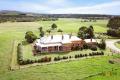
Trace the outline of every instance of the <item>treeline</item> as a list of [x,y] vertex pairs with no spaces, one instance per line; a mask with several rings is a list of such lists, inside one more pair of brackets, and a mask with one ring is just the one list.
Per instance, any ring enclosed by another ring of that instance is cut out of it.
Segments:
[[19,15],[0,15],[0,23],[7,22],[7,21],[16,22],[28,22],[41,21],[54,21],[59,20],[57,18],[53,18],[45,17],[37,16],[33,16]]
[[57,18],[76,18],[89,19],[109,19],[113,16],[111,15],[106,15],[92,14],[43,14],[43,16],[45,16]]
[[109,27],[108,31],[107,29],[107,34],[111,36],[118,37],[120,37],[120,17],[114,17],[110,19],[107,25],[107,27]]

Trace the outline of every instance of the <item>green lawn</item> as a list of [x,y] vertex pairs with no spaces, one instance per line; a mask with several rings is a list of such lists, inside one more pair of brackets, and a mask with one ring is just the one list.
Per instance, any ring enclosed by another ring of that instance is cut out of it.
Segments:
[[120,50],[120,42],[117,42],[115,43],[116,47],[118,47]]
[[[56,22],[50,21],[32,22],[22,22],[16,23],[18,22],[13,23],[7,22],[9,23],[1,23],[0,26],[0,80],[38,80],[74,80],[78,80],[83,78],[92,74],[95,74],[102,71],[111,70],[111,68],[116,68],[120,67],[119,65],[115,64],[109,64],[108,61],[111,57],[111,56],[95,58],[91,59],[86,59],[78,61],[64,62],[63,62],[56,64],[47,65],[43,66],[39,66],[23,69],[12,71],[9,70],[9,68],[11,61],[12,50],[13,40],[17,40],[20,41],[24,40],[24,36],[25,32],[30,30],[34,32],[37,35],[39,35],[38,28],[43,25],[45,30],[50,28],[49,26],[53,23],[55,23],[59,26],[57,27],[63,29],[63,31],[67,33],[72,33],[70,32],[76,33],[79,27],[82,26],[86,26],[93,25],[95,29],[95,32],[106,32],[107,27],[106,29],[107,20],[100,20],[95,23],[96,22],[91,22],[81,23],[79,19],[61,19],[58,21],[54,21]],[[117,75],[120,76],[119,74]],[[119,77],[117,78],[120,79]],[[112,78],[110,79],[112,80]]]
[[[73,57],[77,54],[88,54],[93,52],[97,52],[95,51],[93,51],[89,49],[85,49],[78,51],[74,51],[62,53],[63,52],[59,53],[42,53],[36,56],[33,56],[33,51],[31,50],[35,50],[33,48],[33,44],[28,44],[30,45],[23,45],[23,58],[26,59],[32,59],[30,60],[39,59],[45,57],[45,56],[50,57],[51,57],[53,61],[54,57],[56,57],[61,56],[59,57],[68,56],[68,57],[71,56]],[[108,50],[103,50],[105,54],[106,55],[110,55],[108,54],[112,55],[111,54],[110,50],[106,49]],[[101,52],[101,49],[100,51],[98,47],[98,50],[96,51]]]

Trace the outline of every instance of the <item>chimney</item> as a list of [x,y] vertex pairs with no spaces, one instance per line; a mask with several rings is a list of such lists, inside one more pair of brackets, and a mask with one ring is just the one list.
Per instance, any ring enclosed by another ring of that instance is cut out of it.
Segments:
[[51,35],[51,39],[53,39],[53,35]]
[[70,40],[72,36],[72,32],[69,36],[69,38]]
[[62,39],[63,41],[64,37],[62,34]]
[[91,37],[91,41],[92,43],[92,39]]

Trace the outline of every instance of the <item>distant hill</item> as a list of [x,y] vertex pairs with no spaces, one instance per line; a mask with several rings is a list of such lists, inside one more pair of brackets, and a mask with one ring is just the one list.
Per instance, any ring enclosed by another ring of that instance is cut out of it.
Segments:
[[89,18],[93,17],[96,18],[94,17],[99,18],[110,18],[115,16],[117,15],[107,15],[101,14],[103,15],[99,14],[43,14],[37,13],[23,12],[18,11],[6,10],[2,10],[1,12],[0,10],[0,15],[8,15],[12,16],[17,15],[32,16],[33,16],[37,17],[35,16],[41,17],[45,17],[50,18],[48,17],[61,18]]
[[0,15],[18,15],[23,13],[19,11],[14,11],[6,10],[2,10],[1,12],[0,10]]

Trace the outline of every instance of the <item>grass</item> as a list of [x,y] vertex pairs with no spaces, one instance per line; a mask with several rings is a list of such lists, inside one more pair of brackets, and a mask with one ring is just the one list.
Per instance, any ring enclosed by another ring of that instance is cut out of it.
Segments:
[[[117,68],[120,66],[116,64],[110,64],[109,65],[108,60],[113,57],[109,56],[103,57],[90,59],[86,59],[78,61],[64,62],[63,62],[56,64],[42,66],[38,66],[29,68],[12,71],[9,70],[10,62],[11,62],[12,48],[13,40],[17,40],[20,41],[24,40],[24,36],[25,32],[30,30],[34,32],[37,35],[39,35],[38,28],[43,25],[45,30],[50,28],[49,26],[53,23],[55,23],[59,26],[57,27],[63,29],[63,31],[67,33],[72,33],[70,32],[76,33],[79,27],[82,26],[86,26],[93,25],[95,29],[95,32],[106,32],[107,27],[106,29],[107,20],[100,20],[97,22],[90,22],[82,23],[81,24],[80,19],[61,19],[58,21],[53,22],[51,21],[33,22],[22,22],[16,23],[18,22],[12,23],[9,22],[5,23],[1,23],[0,26],[0,80],[38,80],[62,80],[60,79],[69,80],[76,80],[81,79],[89,75],[94,74],[95,74],[102,71],[111,70],[111,68]],[[119,76],[118,79],[120,79]]]
[[116,42],[115,45],[117,47],[120,49],[120,42]]
[[63,31],[68,33],[73,32],[73,33],[78,31],[79,27],[84,26],[90,27],[88,26],[93,25],[95,30],[95,32],[106,32],[106,28],[107,30],[106,25],[106,23],[109,21],[105,20],[99,20],[96,22],[81,22],[81,19],[72,19],[74,20],[68,19],[61,19],[58,21],[54,21],[56,22],[50,21],[43,21],[41,22],[41,26],[44,26],[45,30],[46,29],[50,28],[50,26],[52,23],[56,23],[58,26],[58,28],[63,29]]
[[[33,44],[28,44],[30,45],[23,45],[23,50],[24,48],[23,52],[24,50],[23,54],[23,58],[26,59],[30,59],[34,60],[35,59],[39,59],[44,57],[47,56],[52,58],[53,61],[54,57],[56,57],[61,56],[59,57],[68,56],[68,57],[71,56],[73,57],[77,54],[88,54],[93,52],[97,52],[95,51],[93,51],[89,49],[85,49],[81,51],[74,51],[62,53],[63,52],[59,53],[49,53],[51,54],[47,53],[42,53],[36,56],[33,56],[33,54],[32,50],[35,50],[33,48]],[[106,53],[104,54],[107,55],[111,53],[110,50],[105,50],[107,51],[102,50]],[[98,47],[98,50],[96,51],[101,52],[101,49],[100,51]]]
[[[4,74],[1,78],[1,80],[32,80],[34,78],[36,80],[57,80],[55,79],[60,80],[62,79],[67,80],[78,80],[88,76],[92,74],[96,74],[100,72],[107,71],[109,71],[113,69],[111,68],[116,68],[120,67],[120,65],[114,64],[109,64],[108,61],[111,57],[109,56],[105,56],[107,57],[99,57],[90,59],[86,59],[78,61],[64,62],[56,64],[48,65],[33,67],[24,69],[11,72]],[[8,77],[5,77],[6,76]]]

